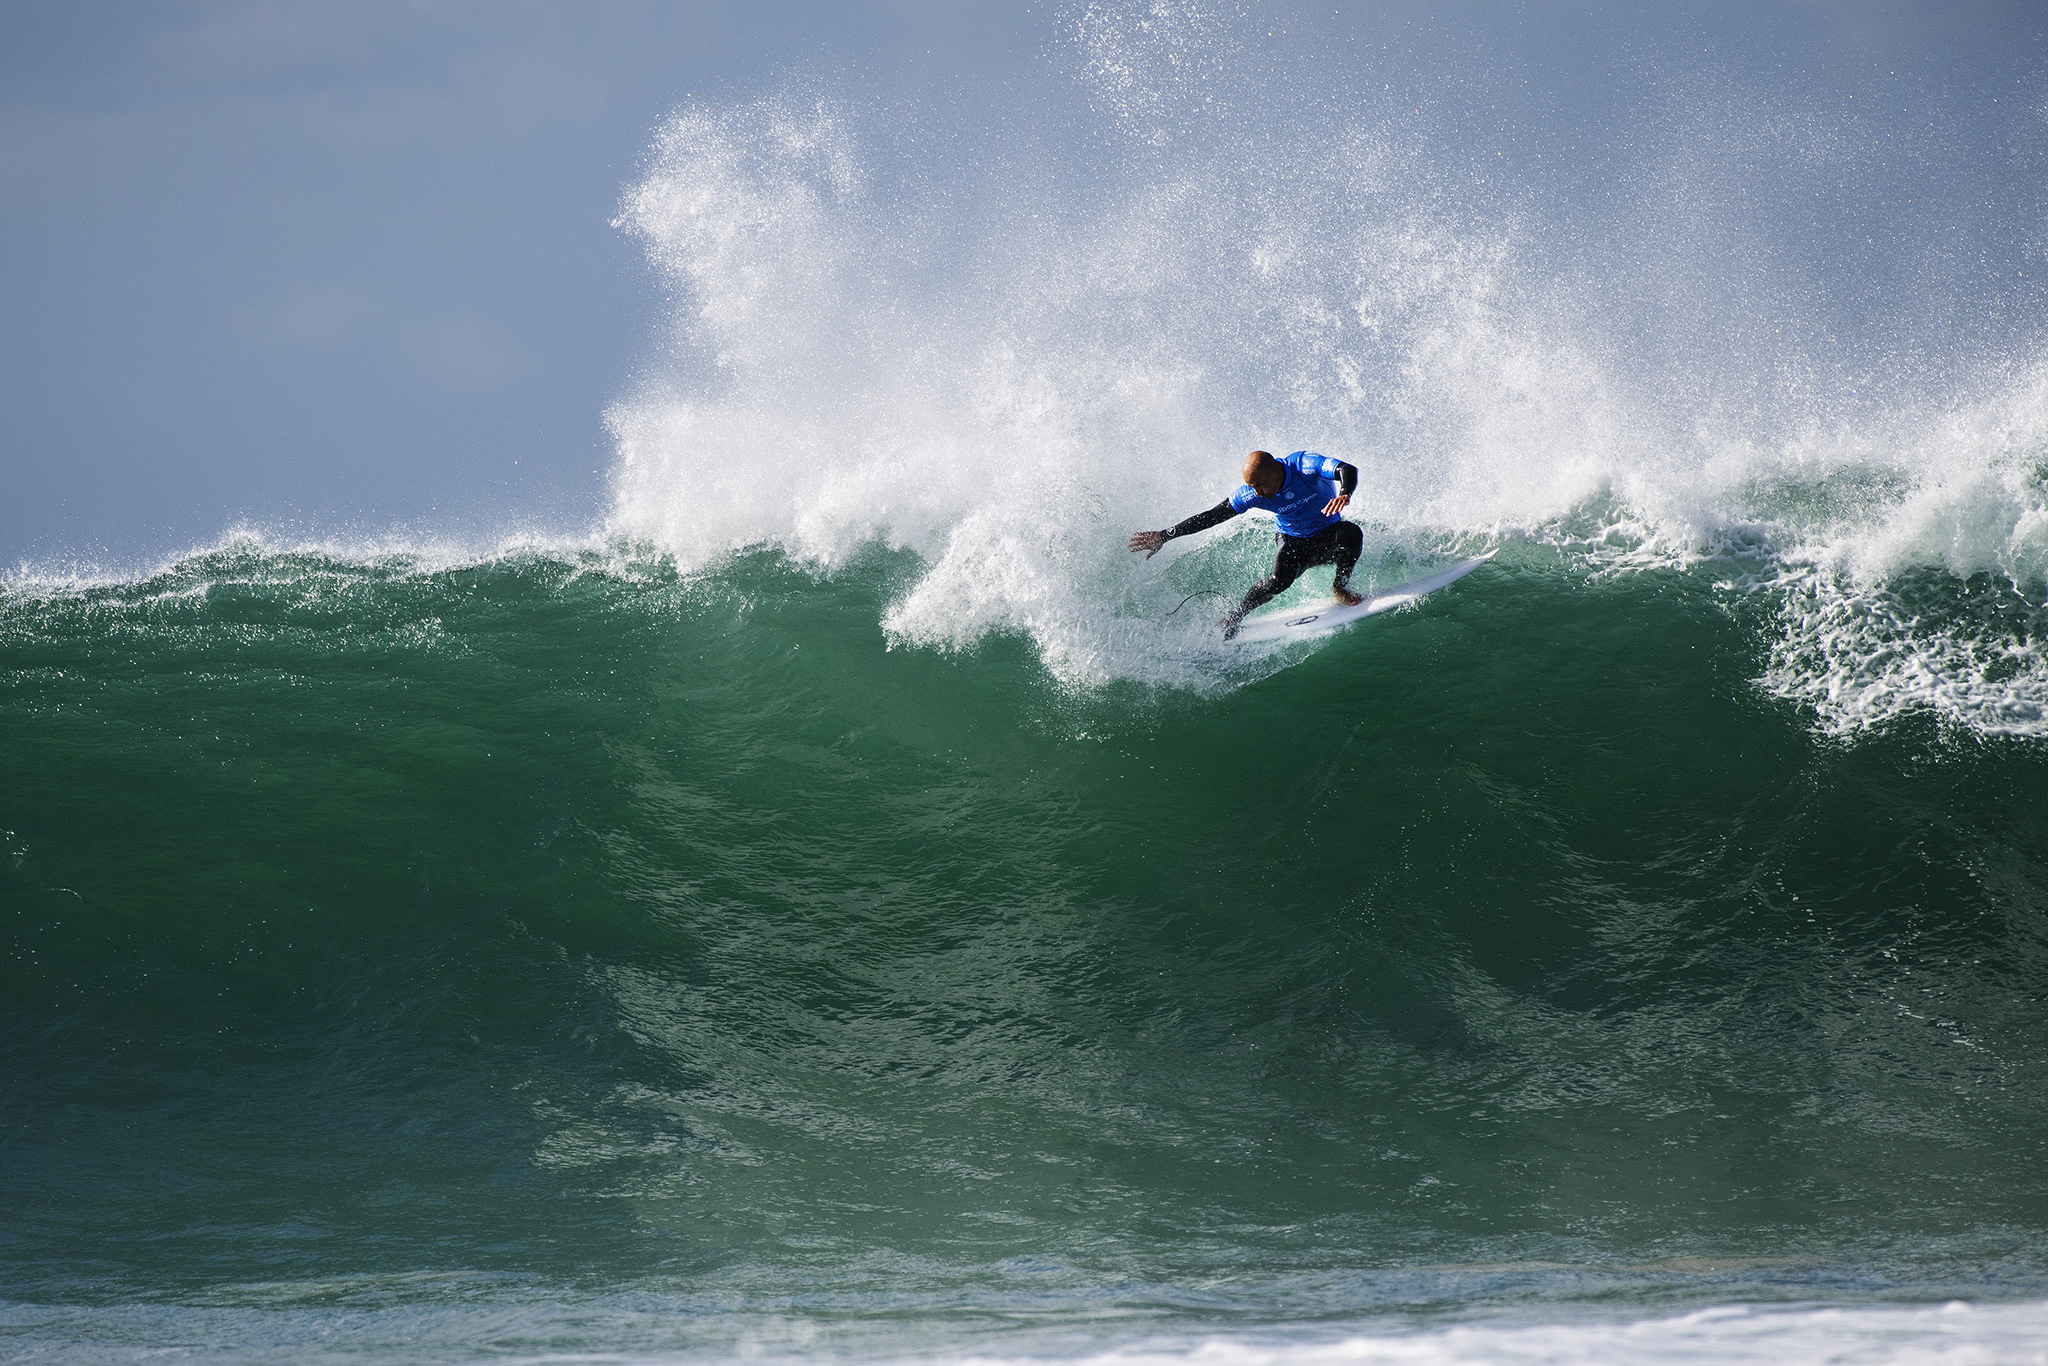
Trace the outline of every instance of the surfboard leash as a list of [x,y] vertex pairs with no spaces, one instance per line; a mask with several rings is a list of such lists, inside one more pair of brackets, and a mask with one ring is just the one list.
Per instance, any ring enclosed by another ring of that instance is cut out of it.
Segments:
[[1187,596],[1180,605],[1166,614],[1168,618],[1176,614],[1197,596],[1228,596],[1222,590],[1198,590]]

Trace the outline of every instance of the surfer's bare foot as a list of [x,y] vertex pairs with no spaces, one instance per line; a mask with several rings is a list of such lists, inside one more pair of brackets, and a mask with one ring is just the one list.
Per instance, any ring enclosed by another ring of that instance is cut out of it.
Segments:
[[1227,617],[1219,620],[1217,624],[1222,628],[1222,638],[1226,641],[1233,639],[1238,632],[1241,622],[1238,618]]
[[1332,592],[1335,600],[1345,606],[1355,606],[1364,601],[1363,596],[1344,587],[1335,587]]

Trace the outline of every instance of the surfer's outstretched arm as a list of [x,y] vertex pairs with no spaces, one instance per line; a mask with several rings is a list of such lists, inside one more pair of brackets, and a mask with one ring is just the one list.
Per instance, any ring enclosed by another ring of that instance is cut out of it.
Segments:
[[1239,511],[1227,498],[1215,507],[1187,518],[1164,531],[1146,531],[1133,534],[1128,540],[1128,549],[1134,553],[1144,551],[1147,559],[1155,555],[1167,540],[1205,530],[1238,515]]

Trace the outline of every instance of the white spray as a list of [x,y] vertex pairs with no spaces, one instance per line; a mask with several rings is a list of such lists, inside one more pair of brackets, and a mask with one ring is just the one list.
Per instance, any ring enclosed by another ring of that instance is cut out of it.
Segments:
[[[1449,552],[1507,537],[1544,542],[1596,563],[1660,567],[1740,553],[1742,579],[1782,596],[1785,635],[1762,682],[1845,730],[1927,704],[1973,728],[2048,734],[2048,663],[2026,639],[1879,610],[1895,579],[1927,569],[2037,593],[2048,564],[2048,368],[2022,355],[1959,376],[1877,356],[1859,369],[1810,341],[1824,328],[1782,290],[1724,283],[1699,257],[1699,221],[1654,233],[1657,203],[1636,206],[1637,242],[1577,251],[1512,195],[1483,193],[1380,107],[1264,114],[1231,80],[1232,25],[1161,4],[1141,11],[1085,10],[1074,31],[1109,153],[1082,167],[1024,151],[976,179],[904,119],[793,94],[734,109],[687,105],[667,121],[619,222],[642,239],[677,301],[666,351],[609,417],[619,448],[612,529],[695,568],[763,544],[828,573],[873,541],[916,551],[926,570],[884,622],[908,646],[966,648],[994,631],[1026,634],[1056,677],[1078,687],[1123,679],[1208,689],[1245,676],[1193,612],[1167,616],[1188,585],[1165,571],[1187,542],[1147,567],[1121,548],[1128,531],[1167,524],[1222,497],[1245,450],[1315,448],[1359,464],[1365,481],[1353,509],[1378,551]],[[1257,531],[1240,522],[1234,567],[1255,562]],[[878,184],[872,166],[909,160],[911,174]]]

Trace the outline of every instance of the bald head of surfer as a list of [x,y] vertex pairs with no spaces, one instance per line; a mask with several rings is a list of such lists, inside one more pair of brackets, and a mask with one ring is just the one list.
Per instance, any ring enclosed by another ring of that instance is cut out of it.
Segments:
[[1263,450],[1254,450],[1248,454],[1243,464],[1241,474],[1244,483],[1251,487],[1263,497],[1275,497],[1281,490],[1285,483],[1286,469],[1271,453]]
[[1243,617],[1290,586],[1306,568],[1327,562],[1337,566],[1332,588],[1334,599],[1349,606],[1363,600],[1347,584],[1362,549],[1363,530],[1341,517],[1358,482],[1354,465],[1302,450],[1281,458],[1261,449],[1249,452],[1242,466],[1243,485],[1217,506],[1163,530],[1133,533],[1127,547],[1150,558],[1170,539],[1204,530],[1254,507],[1273,512],[1278,522],[1279,548],[1272,574],[1250,589],[1239,604],[1221,620],[1225,640],[1234,636]]

